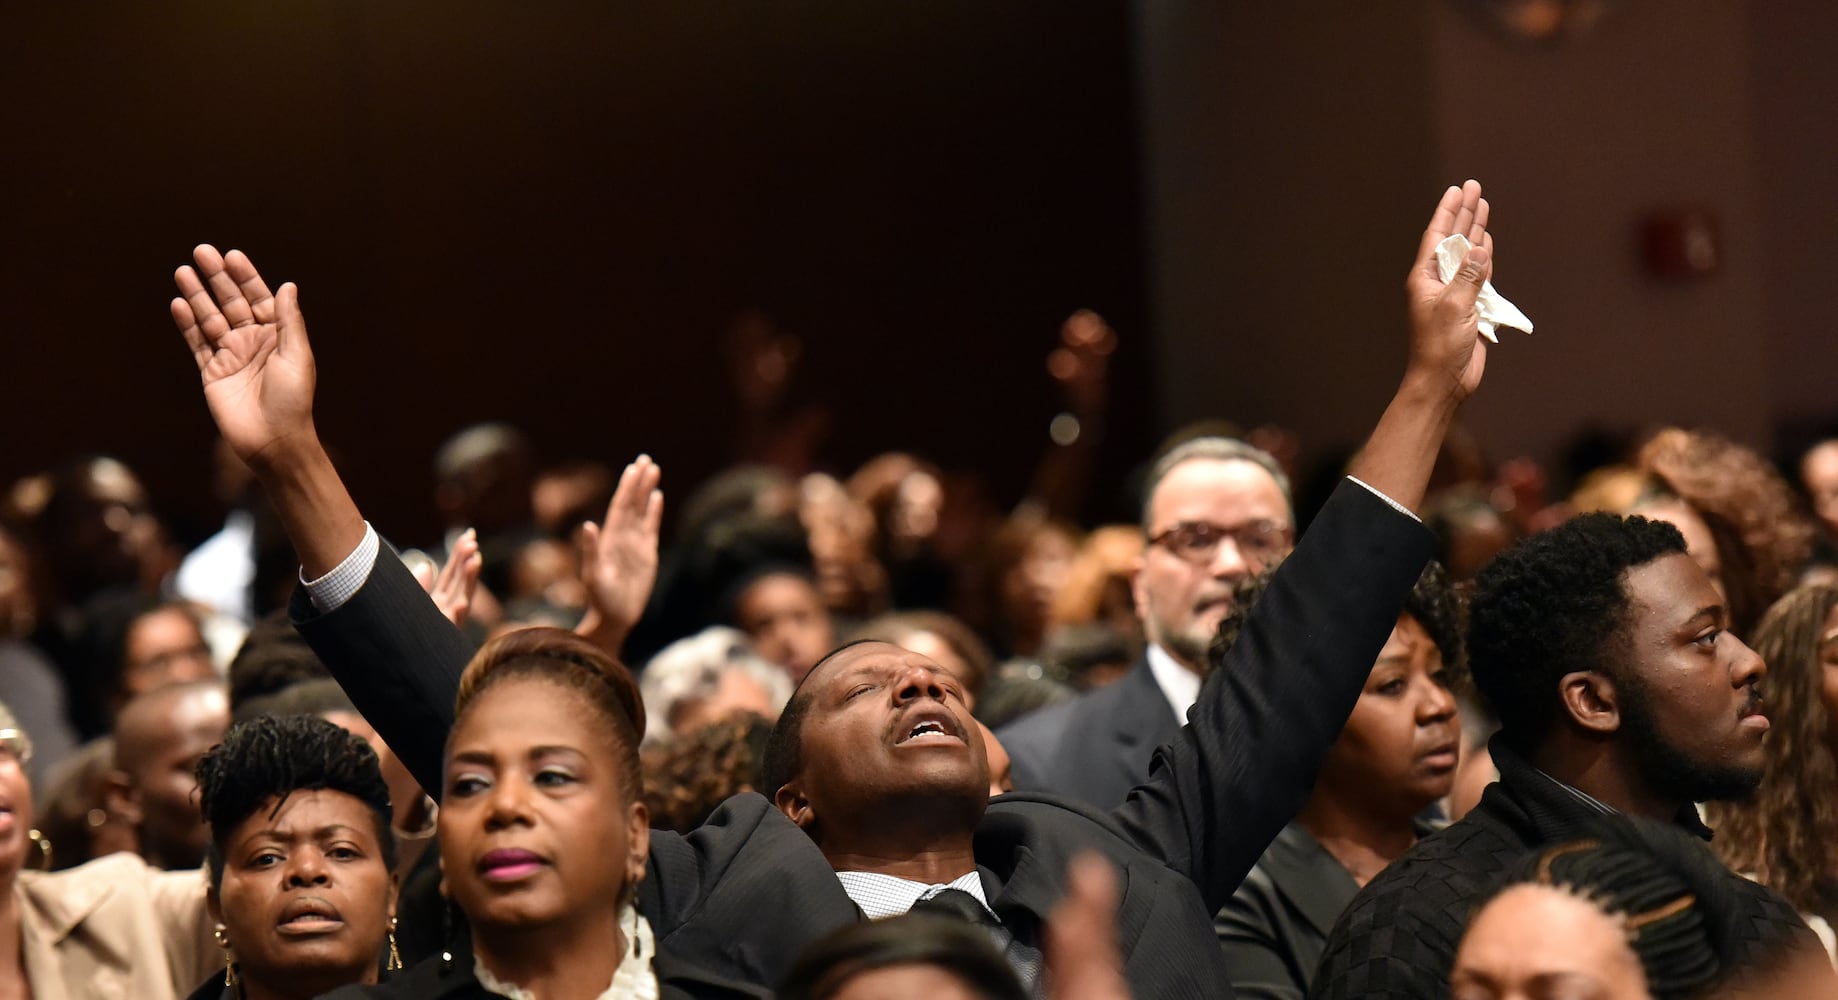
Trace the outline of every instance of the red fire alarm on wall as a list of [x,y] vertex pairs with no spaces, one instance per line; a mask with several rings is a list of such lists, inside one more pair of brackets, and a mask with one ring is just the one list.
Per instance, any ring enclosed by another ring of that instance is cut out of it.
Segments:
[[1685,206],[1650,211],[1640,220],[1640,240],[1643,263],[1648,273],[1658,279],[1670,282],[1686,282],[1703,280],[1716,272],[1721,262],[1721,242],[1716,218],[1709,209],[1697,206]]

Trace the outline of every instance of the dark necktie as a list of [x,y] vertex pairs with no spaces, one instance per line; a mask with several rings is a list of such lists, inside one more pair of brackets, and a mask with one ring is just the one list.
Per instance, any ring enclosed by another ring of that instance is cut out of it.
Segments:
[[920,900],[913,905],[912,912],[934,914],[950,917],[988,928],[1002,930],[1001,922],[973,895],[960,889],[944,888],[931,896]]
[[914,913],[940,915],[986,928],[990,933],[998,949],[1031,995],[1037,993],[1041,964],[1039,951],[1015,940],[1013,935],[985,905],[972,894],[955,888],[945,888],[915,903],[910,912]]

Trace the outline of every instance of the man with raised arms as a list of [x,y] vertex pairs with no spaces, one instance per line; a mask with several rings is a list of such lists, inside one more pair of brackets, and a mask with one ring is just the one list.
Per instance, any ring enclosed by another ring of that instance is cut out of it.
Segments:
[[[1126,980],[1139,998],[1226,997],[1231,991],[1210,921],[1269,842],[1301,806],[1432,548],[1429,535],[1409,510],[1420,505],[1433,461],[1457,407],[1480,383],[1487,347],[1478,339],[1475,297],[1492,270],[1487,203],[1475,182],[1445,191],[1424,234],[1408,282],[1410,337],[1406,373],[1358,461],[1269,586],[1225,664],[1203,687],[1186,726],[1159,752],[1147,780],[1110,813],[1041,794],[988,797],[987,761],[956,680],[929,660],[883,642],[847,645],[816,664],[788,706],[773,736],[764,793],[736,795],[690,836],[655,833],[639,903],[664,948],[720,974],[771,985],[802,946],[845,923],[939,905],[985,923],[1024,978],[1037,975],[1044,917],[1062,895],[1070,858],[1088,849],[1106,855],[1119,870],[1118,932]],[[445,787],[442,751],[452,717],[456,679],[472,651],[363,520],[320,445],[313,423],[314,366],[295,285],[272,292],[246,256],[199,246],[194,266],[179,268],[172,313],[201,371],[206,399],[224,437],[259,476],[297,549],[309,590],[292,607],[299,627],[365,714],[427,789]],[[642,592],[655,565],[657,468],[643,457],[627,469],[599,536],[608,568],[630,563],[627,584]],[[1434,248],[1457,232],[1475,245],[1450,283],[1439,280]]]

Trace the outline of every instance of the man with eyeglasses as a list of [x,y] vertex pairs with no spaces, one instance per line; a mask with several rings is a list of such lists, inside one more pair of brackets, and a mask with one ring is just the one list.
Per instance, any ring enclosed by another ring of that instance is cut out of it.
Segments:
[[1264,451],[1234,439],[1202,436],[1173,446],[1154,464],[1146,485],[1142,524],[1148,542],[1135,567],[1132,594],[1149,643],[1130,671],[1117,682],[1017,720],[997,734],[1012,758],[1015,787],[1074,797],[1100,808],[1115,808],[1147,775],[1155,749],[1175,736],[1198,696],[1208,665],[1208,648],[1241,582],[1280,562],[1294,544],[1289,485],[1278,463]]

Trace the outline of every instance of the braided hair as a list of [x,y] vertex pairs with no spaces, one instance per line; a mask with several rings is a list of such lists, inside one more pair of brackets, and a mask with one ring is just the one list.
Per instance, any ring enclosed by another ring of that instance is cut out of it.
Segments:
[[1521,885],[1541,886],[1563,892],[1600,910],[1625,928],[1627,942],[1642,968],[1654,1000],[1692,1000],[1724,981],[1736,946],[1734,920],[1736,902],[1727,884],[1728,873],[1706,847],[1672,826],[1624,817],[1605,817],[1581,838],[1533,852],[1508,872],[1498,892]]
[[345,793],[364,803],[372,814],[385,868],[395,870],[396,846],[392,830],[389,792],[373,749],[360,737],[314,715],[263,716],[231,727],[220,744],[200,758],[195,770],[201,812],[211,831],[211,844],[207,852],[212,888],[221,887],[225,850],[236,827],[265,807],[273,815],[294,792],[327,790]]

